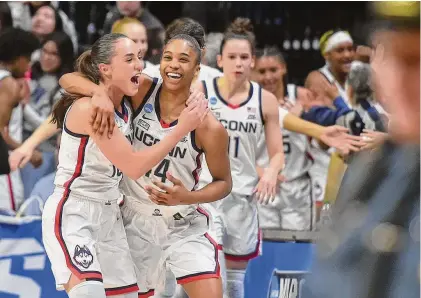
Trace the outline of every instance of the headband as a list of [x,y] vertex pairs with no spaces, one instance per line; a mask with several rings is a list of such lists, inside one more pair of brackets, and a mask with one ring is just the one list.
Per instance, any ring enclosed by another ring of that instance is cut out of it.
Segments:
[[326,44],[323,50],[323,54],[327,52],[328,52],[336,47],[340,44],[345,42],[349,42],[353,43],[353,42],[352,38],[348,32],[344,31],[339,31],[334,33],[327,39]]

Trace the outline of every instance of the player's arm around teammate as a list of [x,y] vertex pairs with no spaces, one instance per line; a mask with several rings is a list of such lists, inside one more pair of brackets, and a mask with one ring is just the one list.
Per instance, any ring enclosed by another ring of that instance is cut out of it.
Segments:
[[199,149],[204,151],[207,164],[213,181],[200,190],[194,191],[190,191],[185,188],[181,181],[175,178],[169,172],[166,177],[175,185],[171,187],[155,180],[153,183],[166,193],[164,193],[147,185],[147,190],[150,195],[150,199],[157,204],[164,205],[186,205],[198,203],[208,203],[222,199],[230,193],[232,186],[232,182],[228,151],[228,133],[220,123],[213,115],[209,114],[204,121],[196,130],[196,143]]

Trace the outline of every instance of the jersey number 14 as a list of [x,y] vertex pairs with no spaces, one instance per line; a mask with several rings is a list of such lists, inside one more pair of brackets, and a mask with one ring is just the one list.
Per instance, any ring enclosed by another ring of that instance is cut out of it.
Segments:
[[154,176],[160,178],[162,183],[165,183],[166,181],[166,174],[168,170],[170,165],[170,161],[166,159],[163,159],[160,164],[156,167],[154,171],[152,169],[145,174],[146,177],[150,178],[152,171]]

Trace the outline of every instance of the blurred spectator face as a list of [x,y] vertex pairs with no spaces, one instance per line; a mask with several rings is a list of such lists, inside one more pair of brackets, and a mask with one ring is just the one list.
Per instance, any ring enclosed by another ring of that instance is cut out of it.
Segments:
[[345,42],[340,44],[325,54],[325,58],[329,63],[329,64],[335,72],[341,73],[348,74],[350,70],[352,61],[354,60],[355,51],[354,46],[351,42]]
[[224,46],[222,51],[222,55],[218,55],[218,66],[223,69],[224,76],[226,76],[229,81],[233,82],[246,80],[250,78],[252,68],[254,67],[254,59],[252,55],[251,46],[249,41],[241,39],[231,39],[226,42]]
[[136,17],[141,7],[141,5],[140,1],[117,1],[117,7],[119,11],[122,15],[132,17]]
[[43,72],[50,73],[54,72],[60,67],[61,63],[61,59],[59,53],[58,48],[55,42],[53,41],[49,41],[44,44],[44,45],[42,49],[40,60],[41,70],[42,68]]
[[283,78],[286,73],[286,68],[285,64],[280,61],[278,57],[272,56],[262,56],[256,60],[256,64],[254,70],[255,74],[254,77],[257,82],[265,89],[270,92],[275,94],[278,89],[283,87]]
[[40,36],[44,36],[51,33],[55,30],[56,23],[55,18],[55,13],[53,9],[51,7],[47,6],[43,6],[38,9],[33,17],[32,22],[32,31],[35,35]]
[[408,30],[406,31],[383,31],[376,33],[374,41],[375,49],[372,59],[372,64],[374,85],[378,99],[387,109],[390,113],[390,133],[399,141],[420,143],[420,34],[419,30]]
[[122,32],[122,33],[131,39],[139,46],[143,56],[145,55],[148,49],[147,33],[146,30],[145,26],[141,24],[137,24],[133,23],[134,24],[128,24],[124,25]]

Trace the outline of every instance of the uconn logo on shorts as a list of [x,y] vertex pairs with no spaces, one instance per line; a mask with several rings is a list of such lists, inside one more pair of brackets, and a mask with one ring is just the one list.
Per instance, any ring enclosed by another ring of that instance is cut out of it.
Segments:
[[93,256],[92,254],[86,245],[85,244],[82,248],[78,245],[77,245],[76,246],[73,259],[79,265],[86,269],[90,267],[88,266],[91,266],[93,262]]
[[151,113],[153,112],[153,108],[152,104],[148,103],[144,106],[144,111],[147,113]]

